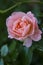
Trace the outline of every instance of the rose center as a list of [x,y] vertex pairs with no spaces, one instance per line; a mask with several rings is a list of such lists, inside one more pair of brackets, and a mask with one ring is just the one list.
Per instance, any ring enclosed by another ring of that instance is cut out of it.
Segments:
[[[30,21],[26,20],[22,21],[20,18],[19,20],[15,21],[13,27],[13,31],[21,36],[22,36],[25,31],[28,31],[24,34],[30,33],[29,32],[29,31],[31,28],[30,29],[31,25]],[[27,30],[27,29],[28,29],[29,30]]]

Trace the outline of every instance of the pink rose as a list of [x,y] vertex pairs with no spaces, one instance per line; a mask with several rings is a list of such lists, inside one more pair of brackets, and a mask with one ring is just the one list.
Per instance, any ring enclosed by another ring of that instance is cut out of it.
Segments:
[[23,45],[29,47],[30,47],[32,43],[32,39],[34,41],[39,41],[41,39],[41,35],[42,33],[38,26],[37,21],[37,19],[33,16],[35,15],[30,12],[27,12],[26,14],[22,12],[15,12],[11,14],[12,15],[8,17],[6,21],[6,24],[8,32],[8,37],[10,38],[14,38],[21,41],[23,40],[24,41]]

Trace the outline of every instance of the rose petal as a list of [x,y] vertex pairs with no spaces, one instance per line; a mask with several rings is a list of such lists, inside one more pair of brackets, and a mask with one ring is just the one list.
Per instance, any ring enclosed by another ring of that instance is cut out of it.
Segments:
[[41,35],[40,34],[36,34],[32,36],[31,35],[31,39],[34,41],[38,41],[41,40]]
[[27,12],[27,15],[31,18],[33,18],[34,14],[30,13],[32,12],[31,11]]
[[37,22],[38,24],[38,21],[32,12],[30,11],[31,12],[27,12],[28,17],[33,21],[31,22]]
[[42,34],[42,31],[40,29],[38,30],[39,34]]
[[13,38],[11,35],[8,35],[8,38],[14,39]]
[[6,20],[6,26],[9,27],[7,26],[11,27],[14,21],[24,16],[25,15],[27,15],[25,13],[21,12],[13,12],[11,16],[9,16]]
[[23,46],[30,47],[32,44],[32,40],[29,38],[28,38],[24,40]]
[[30,20],[30,25],[32,22],[33,27],[32,28],[32,32],[28,35],[32,35],[34,32],[35,28],[35,24],[36,24],[34,19],[33,21],[30,17],[26,16],[23,16],[22,19],[22,21],[28,20],[28,23]]
[[11,28],[12,27],[13,21],[12,16],[9,16],[6,20],[6,26]]
[[22,36],[25,36],[28,32],[30,29],[30,24],[28,25],[27,26],[24,30]]
[[20,14],[26,14],[23,12],[13,12],[12,15],[18,14],[22,15]]
[[37,22],[35,26],[35,32],[31,37],[32,40],[37,41],[41,40],[41,35],[42,33],[38,26]]

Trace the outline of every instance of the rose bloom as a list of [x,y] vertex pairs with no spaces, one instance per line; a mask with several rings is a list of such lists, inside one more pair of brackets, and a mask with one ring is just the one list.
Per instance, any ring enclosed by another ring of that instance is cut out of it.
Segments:
[[6,24],[8,33],[8,37],[12,39],[12,38],[22,41],[24,41],[23,45],[27,47],[30,47],[32,43],[32,39],[34,41],[39,41],[41,39],[41,35],[42,33],[38,26],[38,22],[34,15],[34,14],[29,11],[29,12],[26,13],[22,12],[14,12],[11,14],[12,15],[8,17],[6,21]]

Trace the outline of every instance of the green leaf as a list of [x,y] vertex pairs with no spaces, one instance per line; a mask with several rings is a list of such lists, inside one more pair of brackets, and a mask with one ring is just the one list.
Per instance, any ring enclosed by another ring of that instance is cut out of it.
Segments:
[[0,3],[0,13],[4,13],[12,9],[13,8],[14,8],[20,4],[24,2],[27,2],[29,0],[14,0],[16,1],[12,0],[6,0],[8,1],[4,0],[1,0]]
[[0,59],[0,65],[4,65],[4,63],[3,59]]
[[3,10],[0,10],[1,15],[2,14],[7,12],[13,9],[17,6],[21,4],[21,2],[19,2],[15,4],[7,9]]
[[37,42],[33,42],[33,48],[38,50],[42,52],[43,52],[43,37],[41,40]]
[[9,53],[5,58],[5,59],[6,62],[10,62],[15,64],[15,60],[16,61],[21,50],[22,45],[20,41],[14,40],[12,40],[12,42],[10,46],[9,47]]
[[33,51],[32,53],[32,48],[29,48],[23,47],[21,52],[19,56],[19,59],[20,65],[30,65],[32,59]]
[[38,50],[43,52],[43,37],[42,40],[39,41],[37,49],[38,49]]
[[16,40],[13,40],[9,47],[9,51],[12,53],[15,49],[17,44]]
[[40,50],[35,49],[33,53],[33,55],[31,65],[43,65],[43,52],[38,51]]
[[8,53],[8,46],[7,45],[3,45],[1,48],[1,56],[6,56]]

